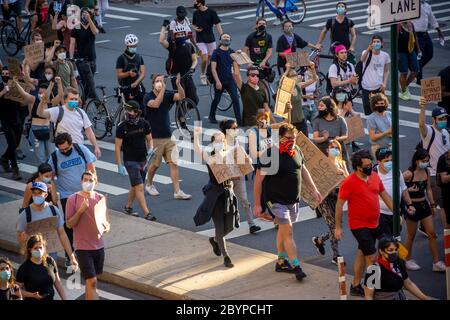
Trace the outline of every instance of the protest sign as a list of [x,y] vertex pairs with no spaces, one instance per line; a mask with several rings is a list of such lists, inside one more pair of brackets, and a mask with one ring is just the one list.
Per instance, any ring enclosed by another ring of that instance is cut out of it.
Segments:
[[239,177],[244,176],[254,171],[254,169],[251,163],[252,160],[241,146],[237,146],[237,147],[230,150],[224,155],[226,156],[220,158],[216,157],[214,158],[214,162],[210,161],[208,164],[216,179],[218,183],[222,183],[228,180]]
[[422,79],[421,82],[421,96],[425,97],[426,101],[429,102],[441,102],[442,100],[441,87],[441,78],[439,77],[434,77],[432,78],[426,79]]
[[108,223],[107,218],[107,214],[106,197],[104,197],[95,205],[94,210],[94,212],[95,220],[98,232],[102,235],[103,235],[105,231],[105,227]]
[[[306,168],[307,168],[316,186],[323,198],[324,198],[340,184],[344,180],[344,176],[337,173],[337,169],[333,162],[317,148],[304,134],[300,132],[297,137],[297,141],[296,142],[303,154]],[[313,195],[311,190],[307,187],[302,179],[301,194],[301,198],[313,209],[317,208],[318,204]]]
[[[10,80],[8,83],[9,90],[4,96],[5,99],[7,99],[18,102],[19,104],[23,105],[27,102],[26,101],[25,97],[21,95],[14,81]],[[31,86],[25,82],[19,81],[19,85],[23,88],[25,92],[30,92],[31,90]]]
[[24,49],[25,57],[30,65],[34,65],[38,64],[42,61],[44,60],[44,44],[45,43],[41,42],[40,43],[36,43],[25,46]]
[[358,115],[356,116],[350,117],[346,117],[345,120],[347,124],[348,130],[348,138],[344,141],[344,145],[365,136],[364,124],[360,116]]
[[251,64],[253,64],[252,60],[251,60],[245,52],[242,51],[238,53],[236,52],[231,54],[232,59],[238,63],[238,65]]
[[286,109],[286,103],[291,101],[291,98],[292,94],[295,84],[295,80],[289,78],[285,76],[283,76],[280,81],[280,84],[278,88],[277,93],[275,107],[275,114],[287,119],[289,117],[289,113]]
[[80,30],[81,19],[80,21],[81,16],[81,12],[80,8],[76,5],[69,5],[67,8],[67,28],[71,30],[75,28]]
[[51,253],[52,252],[59,252],[64,251],[59,238],[57,230],[57,217],[50,217],[44,219],[27,223],[25,232],[26,232],[28,236],[38,233],[42,234],[47,243],[47,252]]
[[286,56],[287,63],[289,63],[291,67],[295,68],[300,67],[305,67],[309,65],[309,53],[305,51],[299,51],[297,52],[287,53]]
[[7,57],[6,60],[6,64],[7,62],[9,73],[10,71],[11,78],[13,77],[17,77],[21,78],[22,76],[21,62],[16,58],[11,57]]
[[46,45],[48,43],[52,43],[56,40],[58,40],[57,30],[54,30],[51,23],[45,23],[47,24],[43,24],[39,27],[40,31],[43,41]]

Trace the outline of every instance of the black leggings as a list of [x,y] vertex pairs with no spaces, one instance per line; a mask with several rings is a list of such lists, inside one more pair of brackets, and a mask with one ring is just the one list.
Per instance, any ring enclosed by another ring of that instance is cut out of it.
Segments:
[[21,127],[19,123],[11,123],[7,121],[2,120],[1,122],[7,144],[7,148],[5,152],[2,156],[2,159],[9,160],[11,167],[16,168],[18,167],[17,162],[16,153],[16,149],[20,140],[22,132]]
[[[66,204],[68,199],[66,198],[64,199],[60,199],[60,200],[64,215],[64,219],[65,223],[64,224],[64,228],[70,243],[72,250],[74,250],[73,245],[73,229],[68,228],[66,222],[67,224],[66,217]],[[69,258],[67,254],[66,252],[66,258]]]

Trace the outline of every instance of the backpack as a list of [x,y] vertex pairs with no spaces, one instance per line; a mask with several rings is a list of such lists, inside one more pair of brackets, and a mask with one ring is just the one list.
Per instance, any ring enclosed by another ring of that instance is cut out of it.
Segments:
[[[329,96],[333,90],[333,88],[331,82],[329,78],[329,74],[328,71],[325,78],[326,80],[326,91]],[[337,63],[333,62],[334,66],[335,64],[337,68],[337,74],[341,79],[342,81],[342,78],[340,75],[340,68],[341,70],[339,63]],[[350,68],[352,68],[352,65],[348,62],[346,62],[347,66]]]
[[[54,169],[55,176],[59,175],[58,174],[57,159],[56,151],[54,151],[51,155],[51,157]],[[73,147],[82,158],[85,163],[86,165],[87,163],[87,161],[84,153],[81,148],[77,143],[73,143]]]
[[[31,223],[32,221],[32,216],[30,206],[29,206],[25,208],[26,216],[26,221],[27,223]],[[52,214],[54,217],[57,216],[56,208],[51,204],[49,204],[49,206],[51,210]]]
[[[330,30],[330,39],[331,43],[334,42],[332,38],[334,32],[334,28],[336,23],[336,18],[332,18]],[[344,19],[343,23],[345,23],[346,22],[349,27],[349,20],[346,15],[346,17]],[[347,31],[350,32],[350,30]]]
[[361,85],[363,77],[371,61],[372,57],[372,51],[370,51],[367,59],[365,67],[363,69],[363,63],[360,59],[360,62],[359,60],[355,67],[355,72],[358,76],[359,77],[358,82],[359,87],[361,88]]
[[[444,184],[441,178],[441,177],[440,173],[437,173],[436,176],[436,182],[438,186],[442,188],[443,187],[449,184]],[[446,165],[448,169],[447,168],[447,173],[450,168],[450,157],[447,151],[444,156],[445,158]]]
[[[256,136],[256,142],[257,140],[256,149],[258,153],[260,150],[260,146],[259,144],[260,140],[259,129],[256,127],[255,126],[252,130],[255,132]],[[272,134],[270,126],[268,129],[267,127],[267,139],[271,138],[271,134]],[[267,153],[270,158],[271,155],[271,148],[267,149]],[[249,146],[248,144],[247,146],[247,151],[248,155],[250,153]],[[257,165],[260,166],[259,156],[257,159]],[[256,172],[256,169],[255,170]]]
[[[212,73],[211,65],[211,61],[210,61],[207,67],[206,74],[207,79],[210,84],[216,83]],[[216,63],[220,62],[219,61],[219,55],[216,53]],[[215,49],[213,52],[214,55],[214,52],[217,52],[218,49]]]
[[[53,128],[53,136],[56,137],[57,128],[62,119],[64,115],[64,107],[62,106],[57,107],[59,108],[57,119]],[[84,117],[83,113],[80,108],[75,108],[75,110],[79,113],[83,120],[84,122]],[[84,127],[82,131],[83,133],[84,131]]]
[[[435,137],[435,131],[433,127],[431,127],[432,131],[432,133],[431,137],[430,142],[426,149],[429,154],[429,152],[431,147],[434,141]],[[422,148],[425,149],[423,145],[423,141],[422,140],[417,144],[416,149],[418,148]]]

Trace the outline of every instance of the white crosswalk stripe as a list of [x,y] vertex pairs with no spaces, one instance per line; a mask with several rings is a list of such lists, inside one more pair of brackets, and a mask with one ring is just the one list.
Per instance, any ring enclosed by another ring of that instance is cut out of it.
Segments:
[[112,6],[109,6],[108,11],[116,11],[126,13],[134,13],[134,14],[150,16],[165,18],[170,17],[170,15],[152,12],[145,11],[141,10],[134,10],[123,8],[116,7]]
[[106,14],[105,17],[108,18],[121,20],[130,21],[135,21],[142,20],[139,18],[132,17],[119,15],[110,14]]

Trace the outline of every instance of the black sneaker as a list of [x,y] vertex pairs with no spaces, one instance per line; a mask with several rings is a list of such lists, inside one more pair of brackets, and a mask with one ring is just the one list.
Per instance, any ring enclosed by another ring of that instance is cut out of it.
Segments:
[[208,118],[210,123],[215,124],[217,124],[218,123],[216,119],[214,118],[208,117],[210,118]]
[[146,215],[145,215],[144,219],[150,221],[155,221],[157,220],[156,217],[149,213]]
[[26,158],[26,156],[22,151],[21,149],[17,149],[16,151],[16,155],[17,159],[22,160]]
[[140,215],[136,212],[132,210],[134,209],[131,207],[126,207],[125,205],[124,209],[124,213],[128,215],[135,216],[133,217],[137,217]]
[[294,267],[293,273],[294,273],[297,280],[300,281],[307,276],[305,275],[307,274],[305,274],[300,266],[295,266],[297,267]]
[[312,241],[317,250],[321,255],[325,255],[325,249],[324,244],[323,242],[319,242],[319,238],[318,237],[314,237],[313,236]]
[[234,266],[234,265],[231,261],[231,259],[227,256],[225,257],[224,258],[224,265],[228,268],[233,268]]
[[350,287],[350,295],[353,296],[358,296],[363,297],[365,296],[363,286],[362,288],[361,284],[360,284],[355,287],[352,284]]
[[213,248],[213,251],[216,256],[221,256],[221,252],[217,242],[214,239],[214,237],[210,237],[209,240],[210,243]]
[[250,226],[249,230],[250,234],[253,234],[261,230],[261,227],[259,226],[254,225]]
[[278,259],[277,263],[276,261],[275,271],[277,272],[294,273],[294,269],[287,259],[282,259],[284,260]]

